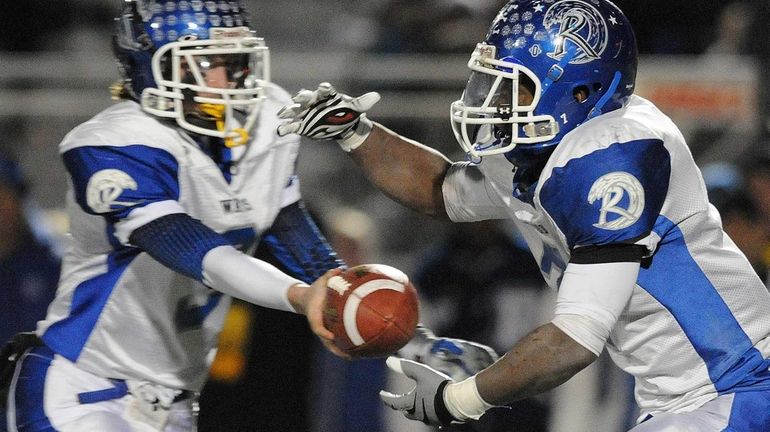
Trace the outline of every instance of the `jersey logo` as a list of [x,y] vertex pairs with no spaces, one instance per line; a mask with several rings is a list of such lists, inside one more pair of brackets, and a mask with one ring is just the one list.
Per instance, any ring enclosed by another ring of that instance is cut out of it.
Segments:
[[138,186],[136,182],[131,176],[124,172],[116,169],[104,169],[93,174],[89,180],[86,189],[86,197],[87,205],[96,213],[106,213],[112,211],[112,205],[130,206],[136,203],[117,201],[117,198],[127,189],[132,190],[136,190]]
[[556,32],[557,42],[555,50],[547,55],[557,61],[562,59],[569,49],[568,43],[574,44],[578,51],[568,63],[575,64],[581,64],[590,62],[599,58],[607,47],[608,41],[608,27],[600,12],[593,6],[583,1],[577,0],[569,0],[554,3],[545,14],[543,25],[549,31],[554,27],[559,26]]
[[[619,230],[633,225],[639,218],[644,210],[645,200],[644,190],[640,182],[632,175],[626,172],[613,172],[603,176],[594,182],[589,192],[588,203],[592,204],[601,199],[601,208],[598,222],[592,225],[595,227],[608,230]],[[611,213],[614,217],[608,218]]]

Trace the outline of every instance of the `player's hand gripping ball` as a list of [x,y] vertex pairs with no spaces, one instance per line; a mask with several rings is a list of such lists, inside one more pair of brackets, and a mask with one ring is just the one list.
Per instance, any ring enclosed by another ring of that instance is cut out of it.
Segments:
[[369,264],[353,267],[330,279],[327,284],[326,305],[324,312],[324,325],[335,334],[334,343],[353,358],[388,356],[403,347],[414,335],[419,316],[419,303],[416,290],[403,272],[392,267],[376,264]]

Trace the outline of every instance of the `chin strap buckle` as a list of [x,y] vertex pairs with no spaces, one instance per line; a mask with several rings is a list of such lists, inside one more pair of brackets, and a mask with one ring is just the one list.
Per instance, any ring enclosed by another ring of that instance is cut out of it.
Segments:
[[552,137],[556,136],[559,132],[559,125],[555,120],[550,120],[545,122],[531,123],[524,125],[522,129],[526,135],[530,138],[547,137]]

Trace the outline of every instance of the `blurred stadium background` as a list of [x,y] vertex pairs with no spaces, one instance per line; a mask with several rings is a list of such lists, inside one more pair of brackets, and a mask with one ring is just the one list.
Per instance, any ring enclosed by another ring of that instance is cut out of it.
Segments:
[[[501,0],[245,0],[250,9],[252,26],[271,48],[273,80],[292,93],[326,80],[350,94],[377,89],[384,97],[369,116],[397,131],[432,146],[457,159],[462,158],[448,122],[449,103],[460,96],[469,72],[465,65],[475,43],[481,40],[492,17],[505,2]],[[719,162],[740,164],[749,159],[770,156],[768,112],[770,1],[617,0],[636,28],[641,54],[637,92],[655,102],[680,125],[700,166]],[[112,19],[120,10],[121,0],[26,0],[3,2],[0,27],[0,150],[18,159],[28,177],[32,195],[56,232],[67,232],[63,212],[66,178],[56,145],[71,128],[112,103],[108,88],[118,75],[110,49]],[[364,239],[350,234],[368,250],[364,259],[391,264],[409,273],[417,270],[419,259],[433,241],[447,234],[453,227],[406,211],[367,184],[355,166],[333,145],[305,143],[299,160],[304,196],[310,207],[330,229],[339,224],[341,209],[348,209],[358,216],[344,221],[367,229]],[[597,415],[589,405],[574,405],[564,419],[551,421],[551,431],[615,431],[629,407],[618,402],[605,413],[607,426],[581,426],[581,419]],[[417,428],[400,423],[382,428],[399,432]],[[345,428],[317,425],[315,429],[341,431]],[[585,394],[588,385],[575,391]]]

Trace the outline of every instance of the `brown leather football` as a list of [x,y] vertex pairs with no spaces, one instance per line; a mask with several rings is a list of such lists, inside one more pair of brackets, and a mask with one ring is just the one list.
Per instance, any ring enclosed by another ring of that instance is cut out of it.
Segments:
[[414,335],[419,318],[419,302],[416,290],[404,273],[392,267],[378,264],[366,264],[351,268],[329,280],[327,286],[326,307],[324,311],[324,325],[335,334],[335,344],[353,358],[372,357],[383,357],[394,353],[408,342]]

